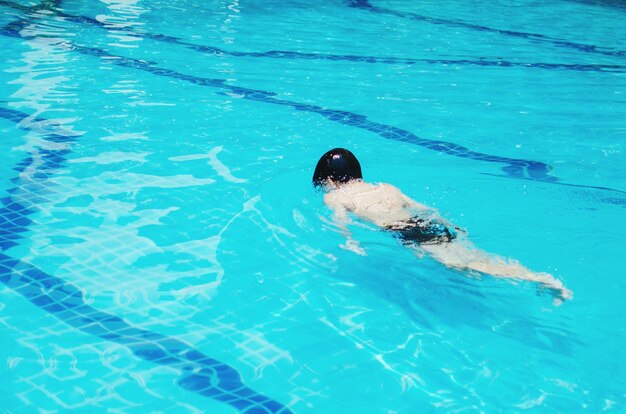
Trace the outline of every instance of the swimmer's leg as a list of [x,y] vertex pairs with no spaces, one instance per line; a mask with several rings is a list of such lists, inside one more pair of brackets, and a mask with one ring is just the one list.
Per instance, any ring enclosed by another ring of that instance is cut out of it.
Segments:
[[572,292],[564,286],[562,282],[550,274],[543,272],[533,272],[522,265],[518,262],[491,255],[476,248],[465,240],[457,240],[450,243],[420,245],[420,249],[426,252],[446,266],[460,270],[475,271],[498,277],[536,282],[546,289],[552,292],[557,299],[564,300],[573,298]]

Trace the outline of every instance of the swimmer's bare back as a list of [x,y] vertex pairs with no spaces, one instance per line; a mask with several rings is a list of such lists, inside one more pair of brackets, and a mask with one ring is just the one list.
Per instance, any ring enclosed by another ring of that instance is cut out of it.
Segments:
[[[402,229],[403,223],[415,224],[417,216],[426,223],[433,222],[444,227],[454,228],[445,219],[441,218],[435,210],[416,202],[405,195],[397,188],[389,184],[371,184],[359,179],[343,183],[328,182],[324,198],[325,204],[334,211],[336,224],[342,229],[348,240],[345,247],[360,254],[365,253],[356,241],[352,240],[346,227],[350,220],[350,215],[371,223],[383,229]],[[425,252],[448,267],[463,271],[478,272],[498,277],[536,282],[552,294],[557,301],[572,299],[572,292],[553,276],[548,273],[531,271],[516,261],[503,258],[484,252],[476,248],[462,235],[458,237],[451,230],[447,238],[426,237],[414,244],[416,255]]]

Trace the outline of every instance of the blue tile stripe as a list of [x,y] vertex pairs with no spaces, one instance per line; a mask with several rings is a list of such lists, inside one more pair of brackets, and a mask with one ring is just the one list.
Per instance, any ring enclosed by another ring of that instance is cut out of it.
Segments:
[[[530,62],[516,62],[499,59],[480,58],[476,59],[425,59],[369,56],[355,55],[344,55],[317,53],[310,53],[278,50],[261,52],[250,52],[232,51],[212,46],[200,45],[187,42],[177,37],[155,33],[135,31],[130,28],[124,28],[124,32],[131,35],[160,42],[182,46],[191,50],[209,55],[222,56],[300,60],[343,61],[372,64],[391,64],[414,65],[421,64],[447,66],[472,66],[506,68],[517,68],[595,72],[626,73],[626,65],[604,64],[581,64]],[[106,24],[90,17],[70,14],[54,9],[54,14],[74,23],[91,25],[107,30],[112,30]],[[10,1],[0,0],[0,5],[6,6],[22,12],[31,12],[41,10],[41,6],[27,7]]]
[[[137,357],[156,364],[169,366],[182,371],[178,384],[185,389],[230,405],[245,414],[287,414],[292,412],[281,404],[253,390],[242,383],[239,373],[228,365],[207,356],[196,349],[176,339],[157,333],[132,326],[119,317],[96,309],[86,304],[82,292],[75,286],[60,278],[48,274],[26,263],[0,253],[0,281],[43,310],[55,316],[67,324],[85,333],[125,346]],[[2,208],[0,215],[7,212]]]
[[[429,150],[453,156],[484,162],[506,164],[502,169],[503,175],[496,175],[500,177],[528,180],[579,188],[609,191],[626,195],[626,191],[600,186],[594,186],[560,182],[558,178],[549,174],[552,167],[540,161],[527,160],[504,157],[477,152],[457,144],[444,141],[421,138],[411,132],[392,126],[368,120],[366,116],[347,111],[328,109],[323,107],[276,98],[277,93],[229,85],[224,79],[208,78],[194,76],[159,67],[152,62],[114,55],[102,49],[76,45],[67,41],[63,43],[74,51],[81,54],[105,59],[105,63],[144,71],[159,76],[172,78],[203,86],[217,88],[225,91],[220,94],[233,94],[241,98],[266,103],[291,107],[300,111],[316,113],[331,121],[366,130],[376,134],[383,138],[417,145]],[[22,38],[19,32],[24,25],[29,24],[28,20],[23,19],[0,30],[0,35]],[[624,205],[616,198],[606,198],[607,203]]]
[[[81,54],[102,58],[106,58],[107,63],[123,67],[141,70],[155,75],[172,78],[192,83],[197,85],[218,88],[242,98],[259,102],[290,107],[295,110],[316,113],[331,121],[357,128],[363,129],[376,134],[383,138],[417,145],[429,150],[453,156],[485,162],[493,163],[506,164],[502,171],[507,175],[518,178],[529,178],[542,181],[556,181],[558,178],[548,175],[551,167],[544,163],[536,161],[504,157],[477,152],[457,144],[444,141],[421,138],[406,130],[392,126],[368,120],[366,116],[346,111],[338,110],[277,98],[275,93],[266,91],[230,85],[223,79],[207,78],[184,74],[176,71],[159,67],[150,62],[111,54],[103,49],[82,46],[65,42],[74,51]],[[2,35],[20,38],[19,29],[29,21],[23,20],[6,27],[0,31]]]
[[[85,333],[126,346],[136,357],[157,364],[170,366],[182,370],[178,384],[185,389],[227,404],[245,414],[291,414],[290,410],[278,402],[247,387],[236,370],[230,366],[205,355],[193,347],[173,338],[133,326],[118,316],[95,309],[87,304],[80,289],[67,281],[47,273],[29,264],[6,255],[7,250],[16,245],[32,222],[29,216],[38,211],[38,204],[46,202],[45,193],[52,190],[47,180],[63,166],[70,151],[69,147],[78,138],[59,129],[42,135],[43,141],[68,144],[65,149],[36,149],[14,168],[19,174],[13,181],[16,186],[8,190],[9,195],[0,199],[0,281],[41,309],[55,316],[67,324]],[[51,124],[42,118],[33,118],[19,111],[0,107],[0,117],[16,123],[20,128],[38,130],[37,123]]]
[[385,14],[412,20],[450,27],[474,30],[484,32],[495,33],[506,36],[526,39],[538,43],[550,44],[555,46],[567,48],[582,52],[598,54],[609,56],[621,57],[626,56],[626,51],[611,49],[613,48],[601,47],[573,42],[540,34],[498,29],[457,20],[436,18],[415,13],[398,11],[373,5],[367,0],[349,0],[347,4],[351,7],[360,9],[379,14]]
[[[228,85],[224,79],[204,78],[184,74],[171,70],[157,67],[154,63],[120,56],[113,55],[102,49],[79,46],[66,42],[78,53],[104,58],[108,58],[105,63],[142,70],[158,76],[170,77],[200,85],[222,89],[235,94],[243,98],[273,104],[288,106],[298,110],[317,113],[332,121],[368,130],[386,139],[390,139],[413,144],[435,151],[459,157],[487,162],[509,164],[502,168],[504,174],[496,176],[510,178],[537,181],[571,187],[599,190],[625,194],[625,191],[603,186],[596,186],[567,183],[562,182],[556,177],[549,175],[550,165],[537,161],[508,158],[476,152],[459,145],[444,141],[424,139],[406,130],[368,120],[366,116],[346,111],[334,110],[312,105],[274,98],[276,93]],[[23,19],[6,26],[0,30],[0,35],[22,38],[19,32],[28,20]],[[620,198],[607,198],[603,200],[611,204],[626,205]]]

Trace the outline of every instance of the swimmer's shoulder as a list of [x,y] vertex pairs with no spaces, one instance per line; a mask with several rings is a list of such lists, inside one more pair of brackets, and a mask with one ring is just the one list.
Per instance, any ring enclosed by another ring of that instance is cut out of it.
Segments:
[[421,211],[428,211],[435,212],[435,209],[417,202],[405,194],[398,188],[390,184],[386,183],[380,183],[379,186],[379,191],[385,195],[389,199],[395,200],[402,205],[407,208],[412,208]]
[[401,192],[399,189],[391,184],[387,183],[377,183],[376,186],[377,187],[381,189],[386,191]]
[[377,184],[376,185],[376,189],[387,196],[397,198],[406,198],[406,195],[398,188],[388,183],[379,183]]
[[397,187],[387,183],[370,183],[363,181],[355,181],[357,182],[347,184],[336,191],[342,196],[340,197],[350,197],[362,200],[369,200],[382,198],[391,199],[402,199],[406,197]]
[[335,207],[343,207],[352,210],[356,208],[355,201],[365,196],[374,189],[376,189],[376,186],[370,183],[365,182],[359,179],[358,181],[350,182],[328,192],[324,196],[324,202],[328,205]]
[[342,185],[342,188],[334,189],[324,194],[324,202],[328,205],[334,206],[336,207],[348,204],[351,202],[352,195],[348,188],[344,188]]
[[328,193],[329,194],[345,195],[352,196],[369,192],[377,188],[377,184],[370,183],[360,180],[356,180],[349,182],[342,185],[338,188],[333,190]]
[[360,180],[344,184],[338,188],[330,191],[324,195],[324,200],[339,202],[351,199],[355,197],[362,198],[367,198],[385,196],[404,197],[403,193],[396,187],[390,184],[384,183],[370,183]]

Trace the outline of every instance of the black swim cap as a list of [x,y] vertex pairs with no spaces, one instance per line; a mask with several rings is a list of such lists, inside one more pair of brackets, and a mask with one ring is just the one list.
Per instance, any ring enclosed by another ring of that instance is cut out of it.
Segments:
[[357,179],[362,179],[361,165],[352,152],[342,148],[336,148],[327,152],[321,157],[316,166],[312,180],[314,186],[323,186],[328,179],[342,183]]

